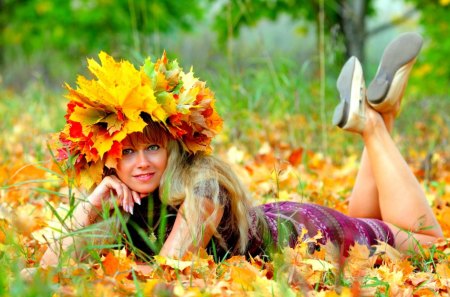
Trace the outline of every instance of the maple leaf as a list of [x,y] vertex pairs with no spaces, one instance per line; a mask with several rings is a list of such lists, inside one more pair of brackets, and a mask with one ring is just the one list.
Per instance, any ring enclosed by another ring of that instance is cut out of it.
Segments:
[[400,251],[399,251],[390,245],[384,242],[378,242],[378,244],[374,246],[375,250],[373,253],[377,255],[384,255],[392,261],[396,262],[397,261],[403,260],[403,256]]
[[188,267],[190,267],[194,264],[193,263],[192,261],[183,261],[178,259],[174,259],[158,255],[155,255],[154,258],[157,264],[160,265],[168,266],[174,269],[176,269],[182,271]]
[[439,262],[436,266],[436,272],[440,288],[444,289],[445,288],[450,288],[450,266],[448,260],[447,261],[440,263]]
[[344,271],[346,277],[357,277],[365,275],[373,266],[375,262],[375,257],[370,257],[370,250],[366,245],[362,245],[357,243],[354,246],[350,247],[348,256],[345,262]]
[[297,166],[297,165],[301,164],[303,156],[303,151],[305,150],[301,147],[297,149],[292,151],[293,152],[289,155],[288,160],[293,166]]
[[253,290],[254,286],[254,282],[259,276],[259,271],[249,263],[243,257],[239,256],[235,256],[226,261],[228,264],[232,264],[229,267],[229,276],[232,283],[232,288],[235,290],[242,290],[246,291]]
[[302,263],[310,265],[311,267],[314,271],[325,272],[331,270],[335,270],[336,268],[335,266],[330,263],[329,262],[317,259],[304,259],[306,260],[302,260]]
[[92,162],[91,165],[77,175],[77,179],[79,180],[79,184],[83,185],[86,189],[90,189],[96,184],[100,183],[102,176],[104,164],[100,161],[96,162]]
[[211,150],[209,146],[213,136],[222,130],[222,120],[214,108],[214,95],[210,89],[205,87],[205,83],[195,78],[192,69],[188,73],[184,73],[175,60],[169,63],[165,51],[162,57],[154,65],[149,58],[146,60],[142,68],[151,80],[158,102],[162,105],[169,118],[168,122],[161,121],[169,131],[176,139],[181,138],[184,148],[190,152],[194,153],[201,150],[208,152]]
[[108,252],[102,259],[102,265],[105,275],[113,278],[120,283],[127,287],[126,290],[134,290],[134,284],[130,283],[133,282],[127,277],[131,274],[131,270],[136,264],[130,260],[131,259],[126,256],[126,252],[123,248],[123,250],[116,250]]

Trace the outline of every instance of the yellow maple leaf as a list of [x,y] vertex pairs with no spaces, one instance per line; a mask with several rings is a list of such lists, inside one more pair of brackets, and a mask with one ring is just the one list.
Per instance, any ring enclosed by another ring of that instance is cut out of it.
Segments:
[[192,261],[185,261],[162,256],[158,255],[155,255],[154,258],[157,264],[161,265],[165,265],[170,267],[174,269],[178,269],[178,270],[182,271],[188,267],[190,267],[194,264],[193,263]]
[[378,244],[374,246],[375,250],[374,254],[379,255],[384,255],[390,259],[391,261],[396,262],[402,260],[403,257],[400,251],[399,251],[390,245],[384,242],[379,242]]
[[107,114],[105,111],[90,107],[91,106],[87,106],[79,107],[81,106],[77,106],[74,108],[74,112],[70,115],[69,120],[76,122],[80,122],[82,124],[83,132],[86,136],[88,134],[91,126],[97,123],[103,119]]
[[143,287],[143,290],[144,296],[154,296],[154,290],[157,285],[162,283],[164,282],[158,279],[147,279]]
[[369,248],[365,245],[359,244],[357,243],[349,249],[349,254],[346,260],[344,270],[344,274],[348,277],[358,277],[364,275],[368,270],[372,268],[374,263],[375,259],[370,257],[370,253]]
[[95,184],[101,183],[100,182],[102,177],[103,169],[103,163],[100,161],[94,162],[91,166],[80,172],[80,173],[77,177],[80,184],[82,185],[87,189],[91,189],[91,187]]
[[440,284],[441,288],[450,288],[450,266],[448,261],[446,261],[444,262],[438,263],[436,266],[436,272],[438,280],[438,281]]
[[254,281],[258,278],[258,273],[255,268],[248,264],[248,262],[244,262],[239,266],[230,266],[230,273],[231,279],[234,289],[240,289],[245,291],[252,290]]
[[302,263],[310,265],[314,271],[318,271],[325,272],[327,271],[336,269],[336,267],[330,263],[329,262],[317,259],[306,259],[301,261]]

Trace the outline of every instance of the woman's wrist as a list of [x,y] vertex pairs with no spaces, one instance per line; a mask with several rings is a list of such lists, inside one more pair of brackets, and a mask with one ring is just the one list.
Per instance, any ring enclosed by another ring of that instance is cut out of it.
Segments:
[[78,205],[76,210],[74,213],[74,222],[73,227],[76,229],[82,228],[90,225],[94,223],[97,219],[101,211],[101,207],[98,207],[94,205],[89,201],[83,201]]

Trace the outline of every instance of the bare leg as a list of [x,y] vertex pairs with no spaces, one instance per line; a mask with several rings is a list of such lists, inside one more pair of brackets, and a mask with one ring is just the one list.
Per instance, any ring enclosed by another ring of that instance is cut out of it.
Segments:
[[[369,106],[366,97],[362,72],[362,68],[357,58],[351,57],[344,65],[336,83],[340,96],[340,102],[336,107],[333,114],[333,124],[345,130],[358,133],[363,137],[365,148],[362,158],[362,163],[352,195],[350,209],[351,215],[378,218],[387,223],[396,235],[396,246],[404,250],[411,247],[415,248],[417,240],[422,244],[427,244],[442,236],[442,231],[427,201],[424,193],[419,183],[404,160],[393,141],[390,135],[400,103],[403,89],[407,80],[403,70],[399,72],[389,90],[387,97],[389,101],[389,108],[385,108],[382,115]],[[400,70],[411,67],[411,63],[404,65]],[[396,98],[388,95],[395,92]]]
[[[422,42],[421,37],[415,34],[406,34],[393,42],[386,48],[381,59],[379,68],[376,76],[370,85],[366,93],[368,101],[379,101],[385,99],[378,105],[383,107],[381,114],[386,128],[390,134],[394,127],[394,120],[400,109],[400,105],[407,82],[409,72],[420,50]],[[349,215],[355,217],[382,218],[379,204],[379,193],[373,172],[371,163],[368,156],[366,148],[364,148],[361,159],[361,164],[356,178],[355,183],[349,202]],[[387,77],[397,77],[397,80],[387,81]]]
[[[348,212],[349,216],[354,217],[371,218],[382,219],[379,201],[379,195],[375,178],[372,171],[372,167],[368,156],[366,148],[364,148],[361,159],[361,164],[357,174],[354,186],[349,201]],[[394,125],[394,113],[387,114],[383,114],[383,119],[386,127],[389,132],[392,132]]]
[[366,148],[364,148],[361,159],[361,163],[356,178],[351,195],[349,199],[348,211],[348,215],[352,217],[371,218],[381,219],[381,211],[379,206],[378,191],[374,176],[373,175],[371,165],[368,157]]
[[[366,109],[366,120],[365,127],[362,133],[366,151],[366,161],[370,163],[369,167],[373,175],[378,193],[379,204],[379,208],[382,220],[389,224],[389,225],[394,232],[404,230],[412,232],[415,238],[424,244],[432,242],[437,237],[442,237],[442,231],[426,199],[425,194],[420,185],[394,143],[385,124],[381,115],[370,108]],[[398,232],[396,240],[396,245],[403,249],[407,249],[414,241],[408,233],[402,232]]]
[[[363,132],[366,146],[362,154],[361,164],[350,199],[349,208],[349,215],[355,217],[365,217],[381,219],[390,223],[393,230],[398,231],[394,224],[404,229],[423,233],[423,227],[437,225],[432,212],[428,205],[423,192],[418,183],[395,146],[389,134],[393,129],[395,117],[398,113],[410,71],[422,46],[422,37],[415,33],[407,33],[400,36],[389,44],[383,53],[377,73],[367,90],[367,102],[376,110],[381,113],[381,117],[371,109],[367,111],[370,125]],[[438,225],[434,232],[430,230],[429,234],[434,236],[440,233],[440,229]],[[417,234],[422,242],[428,241],[427,235],[421,235]],[[423,221],[419,222],[418,214],[423,212]],[[402,214],[410,219],[398,221]],[[411,208],[415,209],[418,213],[408,213]],[[358,82],[353,74],[352,84]],[[402,193],[406,199],[396,198]],[[409,236],[403,232],[404,238],[401,242]],[[409,202],[409,196],[415,197]],[[402,207],[402,200],[407,206]],[[373,147],[368,147],[369,142]],[[389,196],[393,197],[391,202]],[[391,184],[387,184],[389,180]],[[397,218],[393,214],[397,214]]]
[[424,193],[419,183],[404,160],[393,141],[390,134],[393,128],[396,110],[381,115],[371,108],[366,108],[365,129],[361,132],[365,145],[362,155],[361,164],[350,199],[349,208],[349,216],[356,217],[376,218],[386,222],[395,235],[396,247],[405,251],[417,249],[417,241],[421,244],[429,244],[434,242],[437,237],[443,237],[442,231],[427,201]]

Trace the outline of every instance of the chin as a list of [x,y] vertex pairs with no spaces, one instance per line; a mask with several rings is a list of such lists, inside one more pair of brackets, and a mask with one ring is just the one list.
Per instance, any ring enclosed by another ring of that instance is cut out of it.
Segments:
[[152,192],[142,192],[144,193],[139,193],[141,199],[142,198],[147,198],[148,196],[152,194]]
[[151,190],[147,189],[141,189],[143,190],[139,190],[135,191],[138,192],[141,198],[144,197],[145,197],[151,194],[156,190],[154,189]]

